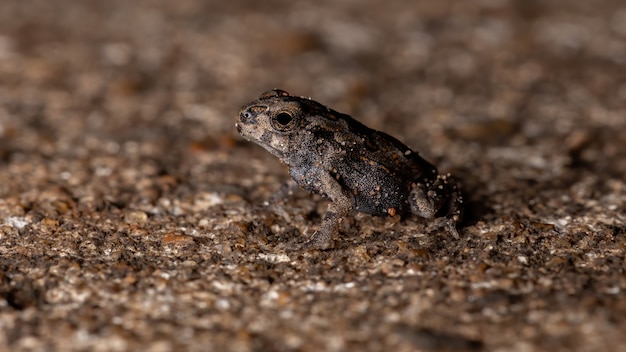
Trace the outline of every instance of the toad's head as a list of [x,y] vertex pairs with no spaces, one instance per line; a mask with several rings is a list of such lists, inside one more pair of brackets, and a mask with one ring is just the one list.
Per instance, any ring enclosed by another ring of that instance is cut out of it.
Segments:
[[279,158],[284,159],[290,152],[293,147],[294,138],[298,131],[302,126],[304,114],[300,102],[303,98],[291,96],[287,92],[277,89],[275,89],[262,94],[259,99],[252,102],[242,107],[236,125],[238,132],[246,139],[255,142]]

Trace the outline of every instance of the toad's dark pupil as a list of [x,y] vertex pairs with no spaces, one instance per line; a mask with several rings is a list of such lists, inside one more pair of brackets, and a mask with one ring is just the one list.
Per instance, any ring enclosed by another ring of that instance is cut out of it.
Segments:
[[290,123],[293,119],[293,118],[290,114],[286,113],[280,113],[276,116],[276,120],[279,124],[284,126]]

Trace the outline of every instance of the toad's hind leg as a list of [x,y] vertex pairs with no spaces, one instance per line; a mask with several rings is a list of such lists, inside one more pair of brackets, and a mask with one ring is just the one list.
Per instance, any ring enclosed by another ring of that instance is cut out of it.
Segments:
[[438,175],[436,179],[431,183],[417,183],[412,189],[409,196],[409,201],[412,212],[417,215],[429,219],[434,218],[439,211],[445,208],[446,212],[444,219],[441,225],[446,227],[449,233],[456,238],[460,238],[456,227],[457,223],[461,220],[463,211],[463,201],[462,196],[454,179],[448,174],[444,175]]

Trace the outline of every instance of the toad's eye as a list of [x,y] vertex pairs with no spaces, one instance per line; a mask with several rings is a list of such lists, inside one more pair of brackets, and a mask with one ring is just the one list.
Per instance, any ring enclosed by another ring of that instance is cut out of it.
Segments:
[[273,128],[279,131],[287,131],[294,128],[296,124],[294,116],[290,113],[286,112],[281,112],[276,115],[271,120]]
[[275,118],[277,123],[284,126],[288,125],[293,119],[293,118],[289,113],[283,112],[281,113],[279,113]]

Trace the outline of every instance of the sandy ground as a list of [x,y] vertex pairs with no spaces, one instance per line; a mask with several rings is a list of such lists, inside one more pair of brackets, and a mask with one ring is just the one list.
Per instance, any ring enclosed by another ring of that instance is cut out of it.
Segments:
[[[0,6],[0,350],[67,351],[184,350],[213,351],[611,351],[626,350],[626,3],[620,0],[483,1],[248,1],[135,1],[3,0]],[[239,107],[274,86],[315,99],[399,138],[459,180],[468,203],[459,241],[417,217],[378,218],[356,213],[347,220],[332,250],[301,252],[287,251],[280,244],[303,241],[319,226],[328,201],[298,192],[278,210],[262,206],[288,176],[285,167],[258,146],[241,140],[233,127]]]

